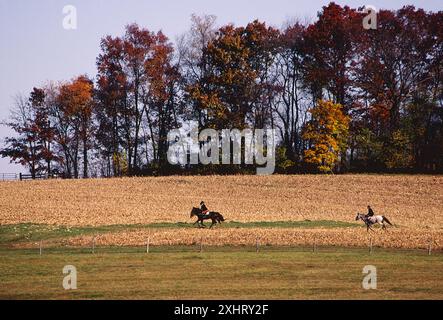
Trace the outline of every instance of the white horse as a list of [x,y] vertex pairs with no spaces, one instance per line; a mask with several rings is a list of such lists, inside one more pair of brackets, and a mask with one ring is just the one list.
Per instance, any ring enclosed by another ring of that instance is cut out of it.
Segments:
[[386,228],[385,222],[391,226],[393,226],[391,222],[384,216],[380,216],[380,215],[369,217],[363,214],[357,213],[356,220],[356,221],[361,220],[365,223],[367,227],[367,231],[369,232],[369,230],[373,231],[372,226],[377,224],[381,225],[383,230],[386,230],[387,226]]

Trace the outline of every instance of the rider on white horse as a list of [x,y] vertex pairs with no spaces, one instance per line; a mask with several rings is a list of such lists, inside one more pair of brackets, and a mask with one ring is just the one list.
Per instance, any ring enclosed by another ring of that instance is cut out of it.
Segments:
[[369,204],[367,207],[368,208],[368,212],[365,217],[367,217],[365,218],[373,224],[376,224],[377,222],[377,218],[374,218],[375,214],[373,210]]
[[391,222],[384,216],[379,215],[375,215],[374,212],[370,206],[368,206],[368,214],[364,215],[365,214],[357,214],[356,221],[361,220],[366,224],[368,232],[370,229],[371,231],[373,225],[377,224],[381,225],[384,230],[386,230],[386,227],[385,222],[390,225],[392,226]]
[[375,214],[372,208],[370,208],[372,207],[368,205],[368,214],[365,216],[369,217],[373,217]]

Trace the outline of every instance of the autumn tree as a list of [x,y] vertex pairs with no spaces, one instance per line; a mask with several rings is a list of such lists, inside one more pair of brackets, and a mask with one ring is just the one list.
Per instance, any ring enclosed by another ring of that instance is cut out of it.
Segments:
[[46,171],[48,175],[51,174],[51,162],[59,159],[51,149],[54,137],[54,132],[49,120],[49,116],[45,98],[45,93],[43,89],[38,88],[34,88],[28,99],[23,96],[17,96],[15,102],[15,106],[11,113],[10,121],[5,123],[9,127],[16,133],[16,137],[7,137],[5,140],[5,146],[0,152],[0,156],[10,158],[12,162],[18,163],[28,167],[33,178],[35,178],[37,173]]
[[155,41],[150,58],[145,64],[145,72],[148,86],[143,89],[143,102],[149,133],[151,143],[153,150],[153,159],[155,164],[162,171],[167,165],[167,155],[168,143],[167,139],[169,130],[179,127],[178,119],[181,112],[180,107],[181,102],[178,97],[179,83],[181,79],[177,66],[173,65],[172,59],[173,49],[166,36],[159,32],[154,37]]
[[277,72],[276,59],[278,52],[278,43],[280,35],[280,31],[272,27],[265,25],[267,24],[256,20],[247,25],[245,29],[245,44],[248,49],[249,63],[256,75],[255,83],[253,86],[253,91],[250,98],[251,104],[251,114],[248,121],[254,129],[257,128],[274,127],[274,108],[277,103],[277,94],[281,89],[277,83]]
[[[177,102],[175,98],[177,89],[178,73],[172,62],[173,49],[167,38],[162,32],[154,33],[135,24],[126,26],[125,36],[113,38],[109,36],[101,40],[101,46],[102,52],[97,59],[98,77],[98,85],[96,94],[99,111],[96,116],[100,127],[98,138],[102,152],[111,167],[111,160],[114,175],[122,174],[121,155],[125,154],[127,158],[127,174],[132,175],[140,172],[142,158],[148,163],[153,162],[158,166],[166,161],[166,148],[167,132],[176,121]],[[139,149],[144,146],[143,150]]]
[[155,35],[148,30],[141,28],[136,24],[126,25],[126,32],[123,39],[123,68],[128,84],[127,98],[129,108],[127,116],[129,122],[126,130],[129,170],[131,174],[139,169],[138,160],[138,155],[140,132],[144,109],[142,102],[144,98],[142,91],[147,84],[146,68],[148,61],[151,57],[155,43]]
[[301,135],[301,129],[304,123],[307,110],[307,106],[311,100],[309,94],[307,93],[305,80],[306,76],[304,44],[306,28],[301,24],[297,22],[289,25],[281,32],[278,43],[278,54],[276,60],[276,68],[277,76],[276,85],[280,88],[279,93],[279,102],[276,106],[274,112],[278,120],[274,123],[279,129],[284,151],[281,156],[287,159],[287,167],[290,161],[294,165],[302,156],[303,149]]
[[68,83],[62,84],[59,89],[59,94],[57,98],[57,106],[54,115],[57,120],[57,140],[64,152],[66,167],[68,175],[71,175],[71,168],[75,179],[79,177],[79,151],[83,153],[82,161],[84,178],[88,178],[88,152],[91,145],[92,132],[93,128],[92,122],[93,102],[93,82],[85,76],[79,76]]
[[272,119],[269,106],[270,100],[273,96],[273,89],[271,77],[269,71],[273,62],[273,57],[276,53],[273,41],[278,37],[278,31],[258,21],[254,21],[245,27],[235,27],[230,24],[219,29],[215,37],[203,50],[203,62],[207,67],[207,73],[200,81],[190,88],[190,95],[196,103],[207,115],[206,127],[223,128],[243,128],[247,126],[262,127]]
[[124,141],[126,141],[126,146],[131,145],[128,142],[128,128],[131,124],[128,110],[128,94],[129,86],[126,75],[123,68],[124,56],[124,44],[122,39],[108,36],[101,40],[101,53],[97,59],[97,64],[98,72],[95,96],[96,102],[96,112],[95,117],[98,124],[97,138],[100,155],[105,158],[107,166],[106,175],[120,176],[129,172],[123,172],[123,164],[121,160],[123,155]]
[[204,63],[210,68],[208,73],[196,84],[191,88],[190,93],[196,104],[206,115],[206,120],[203,127],[226,128],[243,128],[245,124],[246,113],[250,110],[247,97],[252,90],[255,75],[247,60],[248,56],[247,49],[242,41],[241,32],[242,34],[243,28],[237,29],[231,25],[222,28],[218,31],[214,40],[210,42],[204,50],[203,55]]
[[[378,162],[387,169],[405,169],[424,165],[425,159],[430,154],[425,150],[429,141],[424,133],[434,126],[434,120],[440,118],[438,108],[430,108],[431,104],[436,106],[436,90],[439,86],[438,65],[441,65],[441,37],[435,27],[439,22],[438,15],[432,15],[411,6],[407,6],[397,11],[381,10],[378,15],[378,29],[363,32],[361,56],[355,70],[355,77],[356,99],[360,99],[362,108],[358,111],[357,118],[359,128],[372,130],[373,142],[382,144],[383,152],[371,162]],[[357,148],[357,153],[362,154],[361,150],[367,148],[361,143]],[[360,136],[360,131],[355,132],[354,136]],[[440,40],[440,56],[438,50]],[[431,129],[436,133],[440,130]]]
[[51,168],[51,163],[54,161],[58,161],[59,157],[52,151],[52,146],[54,141],[55,135],[55,129],[51,123],[51,106],[48,100],[46,92],[44,88],[34,88],[30,95],[29,102],[35,113],[34,123],[41,146],[41,154],[42,158],[46,163],[46,171],[49,176],[52,173]]
[[209,85],[203,80],[210,75],[210,67],[207,63],[207,59],[204,59],[204,50],[211,41],[215,38],[216,32],[216,17],[212,15],[206,15],[200,16],[193,14],[191,17],[191,26],[189,30],[178,38],[177,43],[177,56],[179,72],[182,76],[181,81],[182,90],[186,99],[187,107],[186,113],[188,114],[188,118],[196,119],[199,123],[199,127],[203,127],[207,117],[204,109],[200,104],[199,99],[192,99],[189,94],[195,86],[201,86],[203,87]]
[[312,165],[319,171],[325,173],[332,172],[339,158],[340,153],[345,149],[346,145],[350,118],[344,114],[343,107],[339,104],[334,103],[330,101],[320,100],[315,107],[310,110],[311,119],[307,124],[304,131],[303,138],[308,141],[309,148],[304,153],[304,160],[308,165]]
[[350,91],[352,83],[351,78],[351,67],[353,59],[356,53],[360,48],[359,43],[355,40],[362,32],[362,20],[363,16],[354,9],[347,6],[341,7],[340,5],[330,2],[318,15],[318,20],[314,23],[308,26],[305,35],[305,60],[307,71],[306,79],[310,85],[310,89],[313,95],[313,103],[318,99],[327,99],[342,104],[346,113],[348,112],[351,106],[351,100]]

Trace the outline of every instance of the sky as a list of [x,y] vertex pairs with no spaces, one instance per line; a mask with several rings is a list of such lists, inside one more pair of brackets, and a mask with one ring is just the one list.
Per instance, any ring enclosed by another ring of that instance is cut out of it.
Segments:
[[[99,53],[100,39],[106,35],[123,35],[125,25],[135,22],[151,31],[162,30],[173,43],[177,36],[187,31],[190,26],[190,18],[192,14],[212,14],[216,16],[218,25],[233,23],[237,25],[244,25],[253,20],[258,19],[276,27],[281,27],[284,22],[294,18],[315,20],[318,11],[331,1],[261,0],[250,1],[242,0],[221,0],[215,1],[199,0],[27,0],[0,0],[0,120],[7,119],[15,97],[19,93],[27,95],[33,87],[43,85],[47,82],[68,80],[83,73],[95,78],[96,73],[95,60]],[[366,5],[372,5],[379,9],[398,9],[405,5],[413,5],[431,12],[443,10],[443,0],[404,1],[398,0],[380,0],[353,1],[335,1],[336,3],[356,8]],[[62,10],[67,5],[73,5],[77,11],[77,30],[67,30],[62,26],[65,15]],[[0,173],[9,173],[26,172],[25,168],[9,163],[9,159],[0,159]],[[0,125],[0,149],[3,145],[4,137],[12,134],[8,128]]]

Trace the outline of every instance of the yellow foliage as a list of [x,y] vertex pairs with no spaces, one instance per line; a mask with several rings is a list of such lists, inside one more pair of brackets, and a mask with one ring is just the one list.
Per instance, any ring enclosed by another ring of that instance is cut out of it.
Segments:
[[342,106],[334,103],[330,101],[320,100],[316,106],[308,111],[311,113],[312,119],[306,126],[303,138],[309,141],[310,147],[304,154],[304,161],[309,164],[315,165],[320,172],[331,172],[337,162],[340,152],[346,148],[346,143],[348,134],[350,118],[343,113]]

